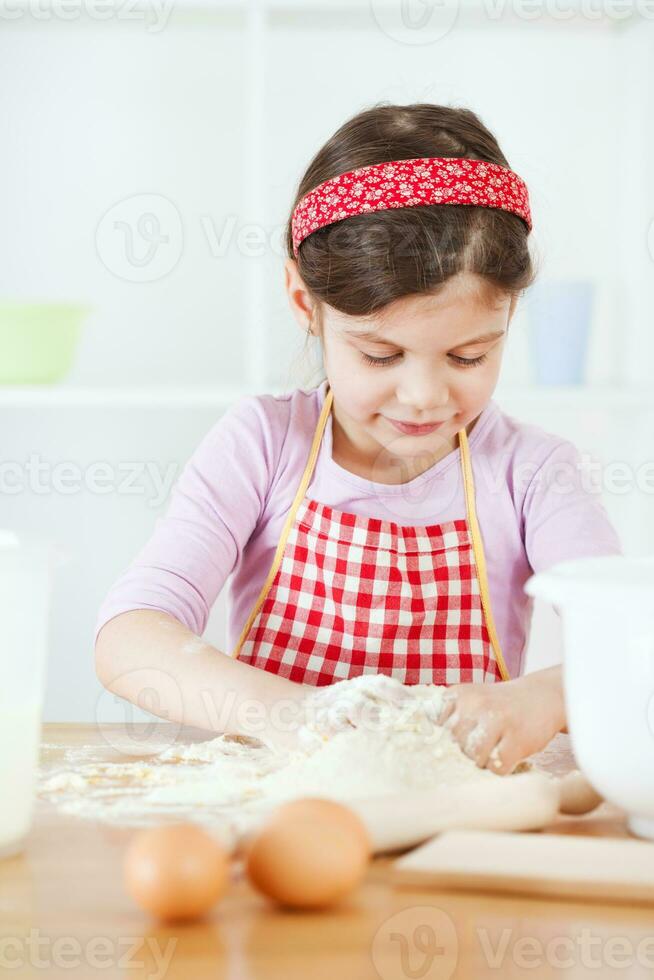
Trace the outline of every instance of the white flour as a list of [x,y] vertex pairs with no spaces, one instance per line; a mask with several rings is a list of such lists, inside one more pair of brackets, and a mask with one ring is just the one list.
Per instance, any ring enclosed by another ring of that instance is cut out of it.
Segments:
[[223,735],[208,741],[186,745],[175,745],[146,760],[131,762],[97,762],[92,749],[70,750],[66,757],[69,766],[40,773],[39,794],[65,811],[87,818],[130,825],[148,823],[162,813],[187,817],[213,824],[221,817],[242,828],[261,811],[282,800],[305,795],[320,795],[342,801],[468,781],[503,778],[487,769],[481,769],[461,749],[446,727],[435,724],[446,688],[428,685],[406,687],[387,676],[370,674],[316,689],[307,702],[307,721],[298,732],[297,749],[279,753],[258,740]]

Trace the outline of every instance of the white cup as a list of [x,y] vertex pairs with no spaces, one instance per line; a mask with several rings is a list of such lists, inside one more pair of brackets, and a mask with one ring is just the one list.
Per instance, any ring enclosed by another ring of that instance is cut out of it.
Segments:
[[48,618],[54,550],[47,545],[31,541],[20,540],[10,532],[0,530],[0,795],[0,858],[23,851],[32,822],[35,784],[39,755],[42,709],[44,694]]
[[562,562],[529,578],[524,587],[527,594],[552,602],[561,612],[563,632],[563,680],[568,729],[577,764],[600,794],[627,811],[629,829],[638,836],[654,839],[654,557],[609,556]]

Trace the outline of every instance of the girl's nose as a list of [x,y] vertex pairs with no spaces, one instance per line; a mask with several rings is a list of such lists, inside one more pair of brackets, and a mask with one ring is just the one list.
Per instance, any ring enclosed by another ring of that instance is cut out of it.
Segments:
[[414,379],[406,384],[397,394],[398,400],[403,404],[412,406],[415,414],[428,416],[432,413],[437,414],[449,401],[449,391],[446,385],[436,380],[433,376],[422,379]]

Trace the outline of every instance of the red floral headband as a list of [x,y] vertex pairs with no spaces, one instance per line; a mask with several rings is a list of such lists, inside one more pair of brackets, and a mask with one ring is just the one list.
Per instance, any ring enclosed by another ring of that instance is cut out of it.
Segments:
[[329,179],[307,193],[296,206],[292,219],[293,250],[296,257],[300,243],[309,235],[321,227],[354,215],[395,208],[441,204],[467,204],[502,209],[516,214],[524,220],[530,232],[532,227],[527,187],[523,180],[511,170],[493,163],[467,158],[427,157],[384,162],[356,169]]

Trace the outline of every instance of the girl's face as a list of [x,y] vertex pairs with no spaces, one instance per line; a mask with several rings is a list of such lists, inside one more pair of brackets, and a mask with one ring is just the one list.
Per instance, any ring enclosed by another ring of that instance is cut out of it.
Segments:
[[[457,431],[472,424],[487,405],[497,382],[507,330],[516,305],[507,297],[493,308],[482,295],[477,278],[467,274],[448,281],[437,296],[420,295],[405,297],[389,305],[378,317],[367,319],[347,316],[328,306],[323,307],[323,362],[333,395],[333,445],[344,458],[378,474],[403,463],[408,472],[417,467],[420,472],[457,447]],[[428,434],[403,434],[390,420],[417,424],[444,423]],[[303,325],[307,330],[310,316]],[[289,289],[292,306],[294,297]]]

